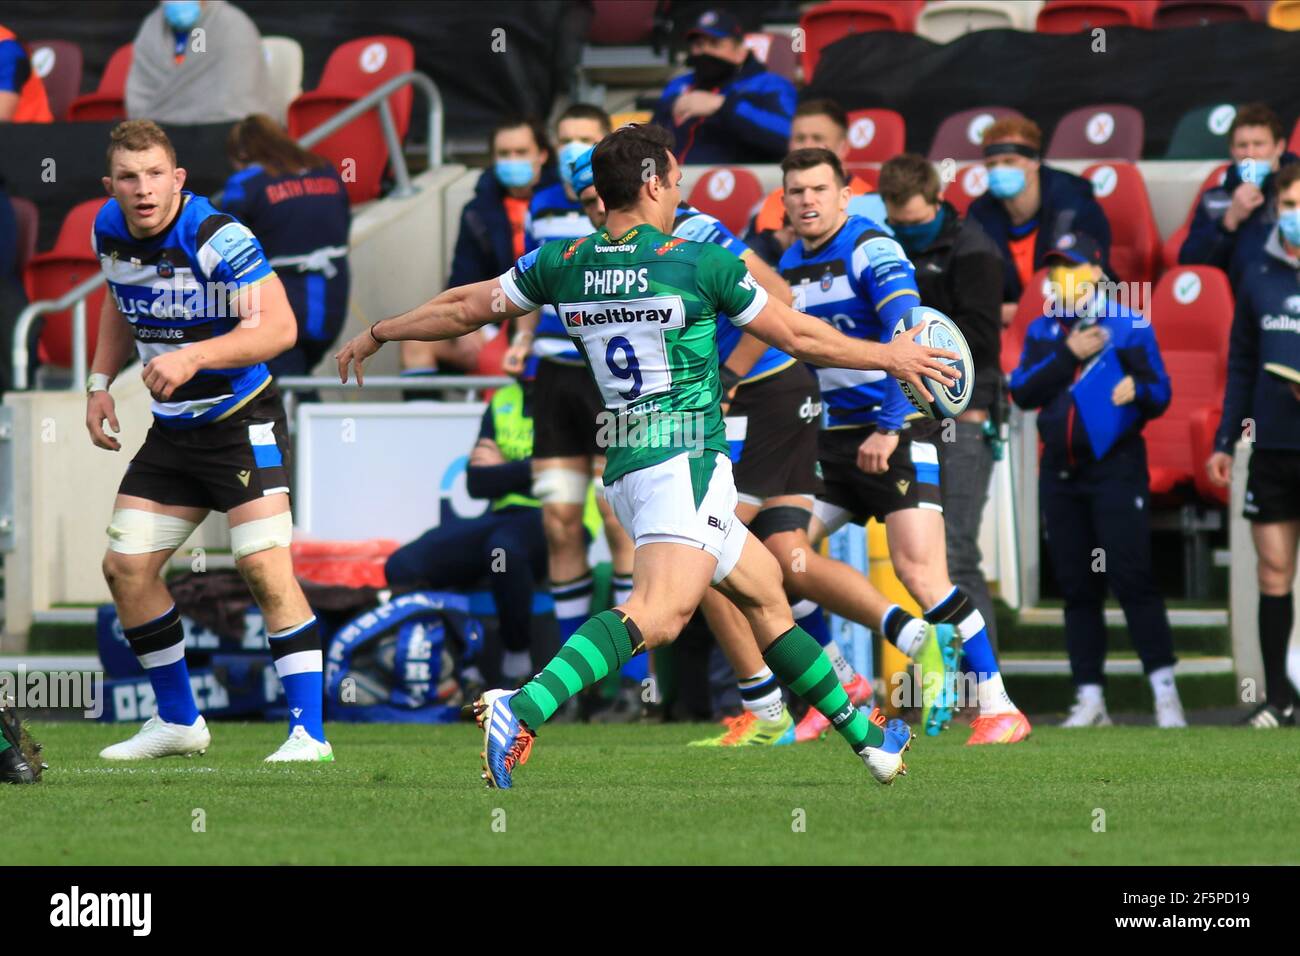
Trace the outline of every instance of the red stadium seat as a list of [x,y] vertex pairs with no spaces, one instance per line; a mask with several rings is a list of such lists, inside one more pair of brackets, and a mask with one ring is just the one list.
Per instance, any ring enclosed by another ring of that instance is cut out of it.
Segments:
[[[106,201],[103,197],[79,203],[65,217],[53,249],[33,256],[24,270],[24,284],[29,301],[56,299],[100,271],[100,266],[90,244],[94,218]],[[73,340],[71,309],[45,315],[39,341],[37,358],[40,363],[67,368],[72,366]],[[99,314],[106,288],[102,286],[87,298],[87,361],[93,358],[99,323]]]
[[1178,267],[1178,257],[1180,249],[1190,230],[1190,226],[1203,196],[1208,190],[1222,184],[1230,163],[1222,163],[1208,175],[1199,188],[1194,201],[1190,206],[1184,221],[1162,245],[1162,269],[1166,271]]
[[757,176],[745,169],[736,167],[718,167],[706,171],[694,185],[687,201],[696,208],[716,217],[734,233],[739,234],[744,230],[755,210],[766,196]]
[[1037,271],[1026,285],[1019,301],[1011,325],[1002,330],[1000,360],[1004,373],[1009,376],[1018,367],[1027,330],[1030,324],[1045,313],[1048,296],[1048,272],[1045,268]]
[[1075,33],[1101,27],[1115,27],[1126,26],[1142,28],[1150,28],[1154,4],[1147,0],[1047,0],[1037,19],[1037,32],[1057,34]]
[[905,148],[905,121],[899,113],[888,109],[866,109],[853,111],[848,114],[848,131],[849,151],[846,164],[881,163],[903,152]]
[[845,163],[844,168],[847,175],[851,178],[855,176],[864,181],[873,191],[878,188],[880,173],[879,164]]
[[658,0],[591,0],[593,15],[588,28],[587,41],[599,45],[634,45],[649,43],[654,29],[654,18]]
[[927,157],[936,163],[950,158],[958,162],[983,159],[982,136],[986,127],[997,119],[1023,116],[1020,112],[1012,108],[996,106],[967,109],[944,118],[936,132]]
[[852,33],[882,31],[913,32],[916,16],[923,4],[917,0],[830,0],[807,10],[800,19],[800,27],[803,31],[805,46],[802,56],[804,82],[811,82],[822,51],[827,46]]
[[35,203],[23,197],[10,197],[9,200],[13,209],[16,221],[16,270],[21,273],[29,261],[35,256],[39,229],[39,210]]
[[[318,87],[307,92],[290,104],[288,114],[289,134],[296,139],[319,126],[376,87],[393,77],[414,70],[413,46],[403,38],[391,36],[369,36],[347,42],[336,48],[327,61]],[[334,162],[346,184],[350,201],[354,204],[377,198],[388,159],[379,118],[376,112],[368,111],[314,147],[314,151]],[[409,125],[413,91],[408,85],[388,97],[400,141],[404,141]]]
[[767,32],[745,34],[744,44],[767,69],[768,71],[794,82],[798,79],[799,65],[791,35]]
[[[943,198],[954,206],[960,215],[965,215],[971,203],[988,189],[988,175],[986,167],[981,163],[972,163],[955,169],[954,178],[946,186],[943,193]],[[941,169],[941,180],[944,175]]]
[[1213,502],[1226,507],[1229,503],[1229,488],[1221,488],[1211,483],[1205,469],[1205,464],[1213,453],[1215,435],[1221,420],[1222,412],[1221,404],[1201,406],[1193,411],[1190,423],[1194,486],[1199,496],[1206,501]]
[[1092,182],[1095,195],[1107,216],[1112,234],[1110,261],[1114,278],[1127,282],[1148,281],[1154,278],[1156,263],[1160,248],[1159,236],[1147,191],[1138,168],[1130,163],[1094,164],[1083,171],[1083,176]]
[[1300,145],[1300,119],[1298,119],[1292,130],[1289,139],[1287,149],[1294,153]]
[[1172,402],[1164,415],[1146,425],[1144,432],[1147,442],[1152,494],[1169,494],[1178,484],[1194,483],[1205,462],[1193,440],[1193,418],[1199,415],[1203,428],[1207,412],[1220,406],[1226,374],[1229,333],[1233,314],[1233,296],[1224,272],[1212,267],[1186,266],[1166,272],[1157,285],[1147,312],[1172,384]]
[[66,120],[69,106],[80,92],[83,72],[83,55],[80,47],[75,43],[59,40],[43,40],[30,43],[30,55],[33,68],[44,84],[51,112],[55,121]]
[[68,121],[111,121],[124,119],[126,114],[124,101],[127,77],[133,60],[133,44],[126,44],[116,49],[110,58],[95,92],[78,96],[68,105],[67,116]]
[[1098,104],[1070,111],[1057,123],[1045,155],[1049,159],[1104,159],[1121,160],[1135,163],[1141,158],[1144,140],[1144,120],[1142,114],[1133,107],[1121,104]]
[[1154,13],[1153,27],[1159,29],[1199,26],[1231,22],[1263,21],[1268,3],[1261,4],[1255,0],[1161,0]]

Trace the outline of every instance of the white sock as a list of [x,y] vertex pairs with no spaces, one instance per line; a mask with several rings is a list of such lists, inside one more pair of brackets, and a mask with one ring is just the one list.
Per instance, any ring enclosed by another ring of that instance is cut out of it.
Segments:
[[1155,697],[1159,700],[1172,698],[1177,700],[1178,694],[1174,678],[1174,668],[1171,664],[1151,672],[1148,676]]
[[501,669],[503,678],[512,683],[528,676],[531,670],[531,658],[528,651],[515,651],[505,650],[503,653]]
[[926,634],[926,622],[921,618],[913,618],[900,630],[897,646],[901,652],[913,659],[921,648],[924,642]]
[[857,676],[852,666],[847,660],[834,640],[823,649],[830,661],[841,684],[847,684],[853,681]]
[[1082,684],[1077,687],[1077,696],[1080,702],[1104,705],[1104,694],[1102,685],[1098,684]]
[[[764,667],[762,671],[749,678],[739,680],[738,684],[742,693],[742,702],[745,709],[754,713],[758,719],[768,722],[779,721],[784,711],[784,703],[780,687],[769,668]],[[754,697],[749,696],[757,687],[765,690],[760,696]]]
[[1006,691],[1000,671],[984,675],[978,686],[978,692],[979,711],[981,716],[1009,713],[1017,710]]
[[612,591],[611,595],[613,606],[621,606],[629,600],[633,589],[633,579],[631,574],[624,575],[613,574],[611,584]]

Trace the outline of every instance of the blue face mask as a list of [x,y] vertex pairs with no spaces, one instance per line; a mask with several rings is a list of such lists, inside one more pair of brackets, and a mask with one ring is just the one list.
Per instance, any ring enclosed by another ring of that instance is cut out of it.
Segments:
[[1286,210],[1279,214],[1278,224],[1282,236],[1289,245],[1300,248],[1300,210]]
[[565,184],[573,189],[573,164],[582,157],[592,148],[589,144],[578,141],[571,141],[562,145],[558,155],[560,176]]
[[1262,188],[1264,181],[1272,172],[1270,163],[1266,160],[1252,158],[1248,158],[1240,161],[1237,165],[1238,171],[1242,182],[1251,183]]
[[935,240],[942,228],[944,221],[944,211],[941,207],[930,222],[911,224],[901,224],[890,221],[889,225],[893,229],[895,237],[900,243],[909,256],[927,249]]
[[199,21],[201,14],[201,4],[196,0],[167,0],[162,5],[166,22],[175,30],[189,30]]
[[998,199],[1010,199],[1022,192],[1026,184],[1026,177],[1022,168],[1007,166],[998,166],[989,169],[989,191]]
[[507,188],[516,188],[528,186],[534,178],[534,168],[531,161],[522,159],[513,159],[509,160],[497,160],[494,167],[496,175],[501,184]]

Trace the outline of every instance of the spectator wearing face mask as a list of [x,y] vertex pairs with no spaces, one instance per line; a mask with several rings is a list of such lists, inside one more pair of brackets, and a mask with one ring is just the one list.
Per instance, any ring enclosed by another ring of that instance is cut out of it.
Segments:
[[768,71],[743,44],[744,30],[732,15],[724,11],[705,11],[687,34],[692,71],[668,83],[656,108],[653,122],[670,130],[676,139],[674,153],[679,163],[736,164],[777,162],[786,154],[797,91],[789,81]]
[[45,89],[41,79],[35,74],[26,48],[13,31],[0,24],[0,122],[33,122],[48,123],[53,121]]
[[1227,272],[1235,291],[1247,265],[1260,257],[1266,241],[1276,225],[1276,173],[1282,167],[1300,161],[1299,157],[1287,150],[1283,124],[1268,106],[1257,103],[1240,106],[1229,129],[1229,149],[1232,162],[1221,186],[1206,191],[1197,207],[1188,235],[1179,252],[1179,264],[1213,265]]
[[244,12],[224,0],[165,0],[145,18],[134,40],[132,64],[127,78],[125,102],[128,117],[178,125],[232,122],[257,113],[273,114],[277,107],[271,92],[259,30]]
[[904,153],[882,164],[878,188],[894,235],[913,264],[922,304],[939,310],[954,320],[968,342],[974,361],[974,389],[969,407],[957,420],[951,440],[935,442],[943,457],[940,471],[949,573],[952,581],[970,595],[988,626],[990,639],[995,641],[995,615],[989,589],[982,571],[978,538],[993,465],[993,443],[997,434],[992,415],[1002,390],[1000,359],[1002,272],[999,250],[976,223],[962,220],[952,205],[940,199],[941,186],[935,167],[922,156]]
[[[462,210],[447,288],[493,279],[509,269],[525,251],[525,226],[532,195],[560,184],[545,127],[537,119],[514,116],[502,119],[490,134],[493,164],[479,176],[474,195]],[[403,341],[401,353],[403,375],[426,375],[444,371],[470,371],[476,367],[480,350],[497,328],[489,326],[457,339],[433,343]],[[411,397],[430,397],[430,393],[412,393]]]
[[1104,211],[1093,195],[1091,183],[1079,176],[1041,164],[1042,132],[1034,122],[1022,117],[1007,117],[990,124],[983,134],[983,153],[989,181],[988,190],[969,206],[968,217],[978,223],[997,246],[1003,259],[1003,324],[1009,326],[1024,288],[1043,258],[1063,234],[1078,232],[1089,235],[1101,250],[1101,266],[1108,271],[1111,230]]

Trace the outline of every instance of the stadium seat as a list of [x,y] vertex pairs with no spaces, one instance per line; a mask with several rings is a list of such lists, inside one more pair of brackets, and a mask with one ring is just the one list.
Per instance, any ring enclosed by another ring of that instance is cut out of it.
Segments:
[[291,38],[278,36],[262,37],[262,49],[267,65],[270,87],[275,103],[273,117],[283,124],[286,120],[289,104],[302,94],[303,52],[299,43]]
[[[965,215],[971,203],[987,190],[988,176],[986,167],[980,162],[958,167],[955,171],[954,178],[944,187],[943,198],[954,206],[960,215]],[[943,173],[941,169],[940,173],[942,181]]]
[[786,34],[769,32],[747,33],[743,43],[770,72],[783,77],[793,82],[797,82],[799,63],[794,48],[792,37]]
[[905,121],[899,113],[888,109],[866,109],[848,112],[848,131],[849,151],[845,164],[881,163],[903,152],[905,148]]
[[1275,0],[1268,12],[1267,22],[1272,28],[1291,31],[1300,30],[1300,0]]
[[1166,271],[1178,267],[1178,254],[1190,230],[1190,226],[1204,193],[1210,189],[1222,184],[1230,163],[1222,163],[1208,175],[1199,188],[1194,201],[1190,206],[1183,222],[1162,245],[1162,269]]
[[990,29],[1009,29],[1033,31],[1036,17],[1042,5],[1041,0],[1018,2],[1011,0],[938,0],[927,3],[918,15],[915,30],[918,35],[937,43],[945,43],[971,32]]
[[1121,104],[1098,104],[1069,111],[1056,125],[1045,155],[1049,159],[1112,159],[1135,163],[1141,158],[1144,140],[1144,120],[1142,114],[1134,107]]
[[39,210],[35,203],[23,197],[10,196],[9,200],[14,212],[16,223],[16,255],[15,268],[20,274],[36,253],[39,225]]
[[117,48],[109,59],[95,92],[78,96],[68,105],[67,116],[68,121],[114,121],[124,119],[126,114],[124,99],[127,78],[133,58],[133,44],[126,44]]
[[751,171],[737,167],[719,167],[706,171],[696,182],[687,200],[692,206],[717,218],[733,232],[739,234],[744,231],[755,209],[765,199],[765,193],[759,180]]
[[1153,279],[1160,249],[1159,235],[1145,184],[1137,167],[1130,163],[1093,164],[1083,171],[1083,176],[1092,182],[1095,195],[1106,214],[1112,233],[1110,261],[1115,278],[1122,281],[1149,281]]
[[1157,29],[1203,26],[1219,23],[1261,21],[1265,18],[1260,4],[1254,0],[1161,0],[1154,12],[1153,26]]
[[804,82],[811,83],[822,49],[852,33],[882,31],[913,32],[916,16],[922,5],[918,0],[829,0],[807,10],[800,19],[800,27],[804,33],[805,47],[801,58]]
[[599,45],[636,45],[650,42],[654,29],[654,17],[659,0],[591,0],[592,18],[588,27],[587,42]]
[[[350,41],[337,47],[327,59],[319,86],[290,103],[288,114],[289,134],[296,139],[317,127],[389,79],[414,69],[414,50],[407,40],[393,36],[369,36]],[[378,113],[369,111],[313,147],[314,151],[334,162],[346,184],[350,201],[355,204],[377,198],[388,159]],[[409,125],[413,90],[408,86],[393,93],[388,99],[400,141],[404,141]]]
[[1222,397],[1234,300],[1225,274],[1213,267],[1193,266],[1176,268],[1165,274],[1157,285],[1147,312],[1172,384],[1172,400],[1166,413],[1145,427],[1152,494],[1169,494],[1178,484],[1195,483],[1196,475],[1203,470],[1204,460],[1197,460],[1193,439],[1193,416],[1200,414],[1203,428],[1205,410],[1219,407]]
[[59,40],[43,40],[30,43],[31,66],[44,84],[51,112],[56,122],[66,120],[69,106],[80,93],[83,73],[83,55],[80,47],[75,43]]
[[1228,153],[1227,134],[1236,113],[1236,107],[1228,102],[1196,108],[1185,113],[1177,121],[1163,159],[1220,159]]
[[[102,197],[83,202],[74,207],[63,220],[55,245],[50,251],[36,254],[27,264],[23,274],[25,289],[29,301],[56,299],[100,271],[99,262],[92,250],[90,239],[95,216],[107,200]],[[70,368],[73,360],[73,339],[71,309],[45,315],[40,335],[37,357],[40,363]],[[87,298],[87,363],[93,357],[99,324],[98,319],[106,287],[101,286]]]
[[1230,489],[1217,487],[1210,482],[1205,469],[1205,463],[1213,453],[1215,436],[1222,417],[1222,405],[1215,404],[1198,407],[1192,412],[1190,424],[1194,485],[1198,495],[1205,501],[1215,503],[1225,507],[1229,504]]
[[847,174],[851,177],[855,176],[863,180],[873,191],[878,188],[880,173],[880,168],[879,164],[844,163],[844,167]]
[[958,162],[983,159],[982,136],[987,126],[1001,118],[1023,116],[1020,112],[1012,108],[997,106],[988,106],[965,110],[951,115],[943,120],[936,131],[928,153],[928,158],[936,163],[950,158]]
[[1292,130],[1288,141],[1287,150],[1294,153],[1300,143],[1300,119],[1298,119]]
[[1000,360],[1004,374],[1009,376],[1018,366],[1023,348],[1024,341],[1029,325],[1044,314],[1048,297],[1048,270],[1044,268],[1037,271],[1026,285],[1020,299],[1011,325],[1002,331]]
[[1038,33],[1064,34],[1075,33],[1101,27],[1128,27],[1149,28],[1154,5],[1150,0],[1047,0],[1037,17],[1036,25]]

